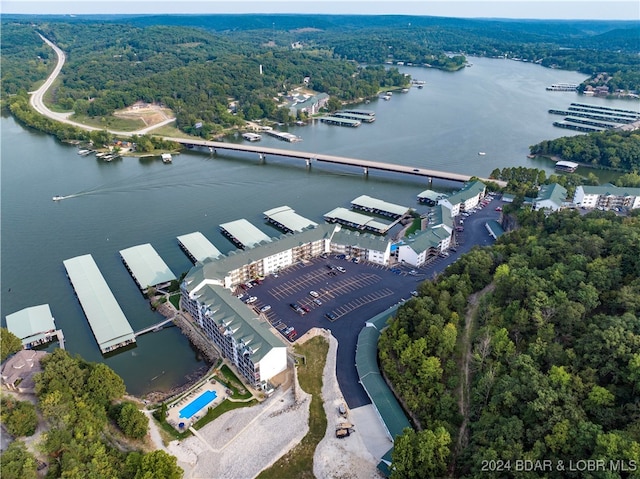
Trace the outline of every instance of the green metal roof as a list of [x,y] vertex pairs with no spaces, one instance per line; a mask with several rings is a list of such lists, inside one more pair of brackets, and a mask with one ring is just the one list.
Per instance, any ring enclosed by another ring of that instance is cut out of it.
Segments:
[[640,188],[624,187],[619,187],[608,183],[603,185],[598,186],[594,186],[584,185],[580,186],[583,190],[585,194],[591,195],[610,196],[617,196],[621,197],[626,196],[632,196],[636,197],[640,196]]
[[337,220],[351,224],[357,227],[365,227],[374,229],[381,232],[385,232],[390,228],[391,224],[376,219],[370,216],[360,213],[341,207],[337,207],[324,215],[325,219],[331,220],[329,219]]
[[56,329],[54,319],[48,304],[44,304],[23,309],[19,311],[6,316],[7,329],[23,341],[23,345],[29,343],[38,339],[42,334]]
[[356,366],[361,383],[374,404],[384,423],[392,439],[401,434],[404,429],[411,426],[400,405],[382,377],[377,364],[377,345],[380,333],[373,324],[369,324],[359,333],[356,352]]
[[196,261],[202,261],[208,258],[216,258],[220,256],[221,252],[200,232],[194,232],[189,234],[178,236],[177,239],[179,242],[189,253]]
[[120,251],[120,254],[140,288],[144,290],[147,287],[169,282],[176,279],[176,275],[173,273],[151,245],[148,243],[128,248]]
[[103,277],[91,255],[87,254],[62,261],[101,350],[104,352],[116,345],[126,341],[135,341],[133,330]]
[[386,202],[382,200],[365,195],[361,195],[352,201],[351,204],[358,207],[362,207],[385,212],[390,213],[394,215],[401,216],[409,211],[408,207]]
[[282,225],[287,229],[291,231],[301,231],[306,228],[317,226],[317,223],[307,219],[296,213],[293,209],[288,206],[281,206],[268,210],[263,213],[267,218]]
[[562,186],[556,183],[546,185],[542,185],[539,190],[538,194],[535,201],[537,202],[542,201],[551,201],[559,206],[566,201],[567,195],[567,190]]
[[250,248],[254,247],[262,242],[268,242],[272,239],[244,218],[230,222],[219,225],[221,226],[219,227],[236,240],[246,248]]
[[205,279],[210,279],[222,281],[229,272],[289,249],[323,239],[330,239],[338,226],[325,223],[313,228],[307,229],[299,233],[282,235],[275,241],[263,244],[248,250],[237,250],[217,259],[208,259],[192,268],[185,278],[188,286],[195,287]]
[[459,191],[449,195],[447,199],[449,203],[453,205],[464,202],[473,197],[480,194],[484,191],[485,187],[484,183],[480,181],[473,181],[465,184]]
[[211,313],[209,317],[219,326],[223,326],[230,331],[236,343],[245,348],[250,348],[252,361],[257,364],[273,347],[287,347],[280,339],[272,333],[267,322],[260,320],[254,312],[226,289],[220,286],[206,285],[198,291],[198,301],[206,306]]
[[384,251],[389,247],[390,241],[384,237],[342,228],[334,234],[332,238],[332,242],[342,245],[347,245],[367,250]]

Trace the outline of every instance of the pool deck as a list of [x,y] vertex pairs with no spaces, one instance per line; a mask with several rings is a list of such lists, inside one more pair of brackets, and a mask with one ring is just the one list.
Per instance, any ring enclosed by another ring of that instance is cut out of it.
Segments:
[[[205,415],[208,409],[217,406],[228,397],[225,386],[211,378],[197,388],[190,390],[188,394],[184,396],[180,399],[169,404],[167,415],[167,422],[173,426],[177,430],[182,431],[186,430],[194,424],[199,419]],[[198,411],[189,419],[180,417],[180,411],[206,391],[215,391],[217,395],[216,399],[206,405]],[[184,428],[179,427],[180,422],[185,424]]]

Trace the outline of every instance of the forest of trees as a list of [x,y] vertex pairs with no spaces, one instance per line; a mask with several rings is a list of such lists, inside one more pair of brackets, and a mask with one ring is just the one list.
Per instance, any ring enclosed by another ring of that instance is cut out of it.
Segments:
[[[187,133],[208,137],[230,127],[243,125],[245,120],[271,119],[280,122],[294,121],[281,106],[287,92],[308,77],[310,88],[344,102],[373,97],[381,90],[405,86],[409,79],[393,68],[382,68],[384,62],[401,62],[449,70],[458,70],[466,64],[466,55],[517,58],[551,67],[579,70],[591,76],[590,84],[605,81],[612,92],[616,89],[640,90],[636,53],[640,50],[638,27],[630,22],[515,22],[399,16],[375,16],[371,17],[298,15],[294,16],[274,16],[270,26],[267,18],[254,16],[150,17],[60,18],[2,18],[2,104],[9,105],[8,96],[31,90],[53,67],[56,57],[37,35],[38,30],[67,52],[67,62],[50,98],[55,108],[99,119],[137,101],[161,103],[172,109],[177,117],[177,126]],[[236,102],[235,111],[229,109],[230,100]],[[291,48],[295,41],[303,48]]]
[[558,138],[553,140],[546,140],[530,147],[531,154],[540,155],[551,155],[560,157],[565,160],[572,161],[596,167],[612,168],[630,172],[640,172],[640,130],[628,131],[621,131],[616,129],[599,132],[595,132],[584,135],[578,135]]
[[[57,349],[42,360],[43,372],[36,375],[36,391],[39,411],[48,425],[47,431],[43,434],[42,451],[46,456],[47,478],[92,479],[117,478],[128,479],[180,479],[183,471],[178,467],[176,458],[159,449],[149,453],[142,452],[142,445],[139,441],[147,435],[148,419],[135,404],[124,400],[125,386],[121,378],[103,363],[89,363],[78,356],[73,357],[63,350]],[[33,435],[37,421],[35,407],[30,403],[2,398],[2,421],[17,438],[0,457],[0,463],[3,479],[29,479],[37,477],[37,460],[27,449],[19,437]]]
[[[622,472],[608,469],[584,475],[584,471],[545,470],[544,478],[584,477],[601,478],[640,477],[640,243],[640,214],[636,212],[630,217],[619,217],[610,212],[593,212],[583,217],[573,210],[546,216],[540,212],[519,212],[520,228],[502,237],[492,248],[475,249],[451,265],[436,282],[422,282],[418,297],[405,303],[380,339],[379,363],[417,427],[396,440],[393,459],[397,466],[392,478],[429,477],[541,477],[539,473],[515,473],[517,460],[564,461],[593,460],[620,461],[633,471]],[[469,298],[475,292],[479,308],[471,320],[471,342],[467,347],[462,339]],[[461,412],[462,362],[468,349],[470,360],[466,413]],[[513,470],[486,469],[486,461],[510,463]],[[462,422],[467,425],[460,437]]]

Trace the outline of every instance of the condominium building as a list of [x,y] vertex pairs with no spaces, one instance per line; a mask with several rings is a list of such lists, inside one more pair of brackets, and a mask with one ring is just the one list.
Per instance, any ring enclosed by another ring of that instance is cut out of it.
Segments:
[[596,208],[606,210],[618,208],[635,209],[640,207],[640,188],[620,187],[610,184],[596,186],[587,186],[581,185],[576,188],[573,202],[577,205],[586,208]]

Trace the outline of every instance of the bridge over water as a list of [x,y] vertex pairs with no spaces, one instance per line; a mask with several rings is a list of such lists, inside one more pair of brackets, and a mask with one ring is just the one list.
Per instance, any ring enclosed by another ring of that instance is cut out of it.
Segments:
[[[282,149],[240,144],[227,143],[204,140],[164,137],[164,139],[176,142],[186,146],[209,147],[213,151],[222,150],[255,153],[263,160],[268,155],[286,157],[304,160],[309,167],[314,162],[319,162],[358,167],[367,175],[370,169],[424,177],[430,180],[434,178],[453,181],[466,182],[470,180],[472,176],[448,172],[394,164],[339,156]],[[487,182],[491,181],[503,187],[507,185],[505,181],[482,178],[478,178],[482,181]]]

